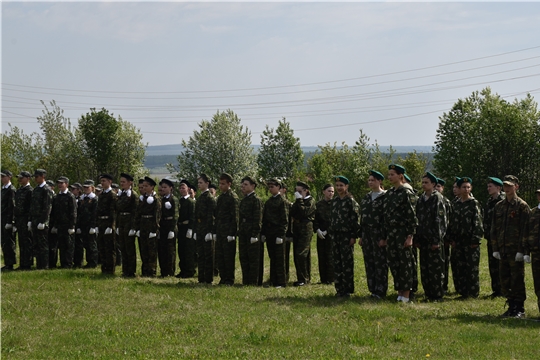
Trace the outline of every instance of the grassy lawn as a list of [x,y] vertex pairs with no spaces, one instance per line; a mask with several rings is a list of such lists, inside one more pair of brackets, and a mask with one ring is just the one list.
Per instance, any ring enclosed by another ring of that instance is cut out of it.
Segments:
[[[540,323],[531,319],[539,317],[529,265],[526,269],[527,294],[526,309],[528,320],[502,319],[497,316],[504,311],[504,299],[491,300],[485,248],[483,243],[481,263],[481,296],[477,300],[454,301],[456,294],[450,294],[443,303],[396,304],[394,291],[390,291],[387,299],[377,302],[368,298],[361,249],[355,248],[355,268],[356,294],[349,299],[335,298],[333,285],[311,285],[300,288],[289,287],[281,289],[237,286],[229,287],[198,285],[195,279],[128,279],[101,276],[99,270],[58,270],[6,273],[1,277],[2,359],[76,359],[99,358],[105,359],[128,358],[146,359],[223,358],[301,359],[310,358],[362,358],[533,359],[540,357]],[[318,281],[316,249],[312,246],[313,284]],[[242,281],[238,264],[236,282]],[[293,265],[290,281],[295,280]]]

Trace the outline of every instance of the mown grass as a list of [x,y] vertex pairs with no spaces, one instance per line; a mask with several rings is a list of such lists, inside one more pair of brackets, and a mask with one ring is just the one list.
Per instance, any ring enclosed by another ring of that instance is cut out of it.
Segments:
[[[504,299],[491,300],[487,297],[490,293],[486,254],[482,254],[481,295],[479,299],[455,302],[456,295],[449,295],[443,303],[396,304],[393,291],[384,301],[373,301],[368,296],[361,251],[357,246],[355,253],[355,267],[356,294],[350,299],[334,298],[334,287],[326,285],[311,285],[300,288],[289,287],[281,289],[236,286],[232,287],[197,285],[195,279],[128,279],[102,276],[98,270],[60,270],[2,273],[2,359],[107,359],[128,358],[145,359],[232,358],[265,359],[288,358],[294,359],[317,358],[362,358],[531,359],[539,357],[540,323],[532,320],[502,319],[497,316],[504,311]],[[527,271],[527,317],[538,318],[529,265]],[[315,245],[312,254],[314,283],[318,281]],[[237,282],[241,279],[238,265]],[[294,265],[291,276],[294,281]]]

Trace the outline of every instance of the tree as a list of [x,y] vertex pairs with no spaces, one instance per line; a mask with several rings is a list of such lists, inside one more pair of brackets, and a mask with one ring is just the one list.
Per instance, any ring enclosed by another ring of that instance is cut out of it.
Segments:
[[277,129],[271,128],[267,125],[261,136],[261,145],[257,157],[257,161],[259,169],[259,174],[263,179],[278,178],[285,180],[295,179],[300,172],[304,162],[304,154],[301,148],[300,139],[294,136],[294,131],[284,117],[279,123]]
[[[479,92],[474,92],[467,98],[458,100],[449,112],[442,114],[436,136],[434,164],[437,172],[442,178],[451,179],[456,176],[470,176],[473,180],[473,185],[479,184],[483,185],[488,176],[502,177],[508,174],[516,175],[520,179],[521,197],[530,202],[535,201],[534,192],[540,180],[540,114],[533,98],[528,94],[524,99],[508,102],[487,88]],[[475,196],[483,202],[487,196],[486,191],[474,191]]]
[[398,157],[395,162],[405,167],[407,175],[411,178],[412,182],[411,185],[415,190],[421,191],[422,187],[421,188],[422,178],[425,173],[426,173],[428,164],[428,157],[424,154],[419,154],[415,151],[407,154],[405,158]]
[[188,141],[182,140],[182,145],[184,149],[177,159],[179,164],[175,167],[171,164],[167,164],[168,170],[179,178],[196,179],[200,173],[205,173],[215,181],[221,173],[226,172],[230,174],[237,180],[246,175],[254,176],[257,172],[256,157],[251,146],[251,132],[241,124],[241,120],[231,109],[221,112],[217,111],[210,121],[204,120],[199,124],[199,131],[195,130],[193,134]]
[[[38,166],[40,164],[43,157],[43,151],[42,138],[35,132],[29,135],[25,134],[19,127],[8,124],[10,131],[0,135],[1,151],[1,160],[2,168],[10,170],[15,175],[23,171],[28,171],[32,173]],[[15,182],[16,176],[11,180]]]

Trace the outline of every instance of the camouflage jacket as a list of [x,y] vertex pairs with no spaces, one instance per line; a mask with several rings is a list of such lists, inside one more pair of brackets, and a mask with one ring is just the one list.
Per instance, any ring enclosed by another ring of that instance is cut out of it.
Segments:
[[15,221],[22,224],[26,225],[26,224],[30,219],[30,214],[31,200],[33,188],[29,185],[19,187],[16,192],[15,197]]
[[[160,230],[163,232],[177,231],[176,227],[178,219],[179,214],[178,205],[178,199],[173,195],[171,194],[167,197],[161,197],[161,209]],[[167,209],[167,202],[171,205],[170,209]]]
[[260,234],[262,223],[262,202],[258,196],[254,192],[244,197],[240,202],[239,207],[239,235],[258,238]]
[[215,211],[215,224],[213,233],[223,236],[236,236],[238,225],[239,200],[237,195],[230,189],[218,196]]
[[60,230],[74,229],[75,227],[77,216],[77,205],[75,197],[69,190],[64,193],[60,192],[54,198],[52,204],[52,208],[50,216],[50,227],[53,228],[54,227]]
[[491,225],[493,217],[495,206],[498,202],[505,199],[504,193],[500,193],[496,198],[489,197],[484,208],[483,217],[484,237],[488,240],[490,240],[491,230]]
[[122,190],[118,192],[117,196],[116,207],[116,211],[117,227],[124,228],[131,230],[136,228],[135,224],[135,220],[137,217],[136,211],[138,210],[139,196],[133,189],[129,189],[124,191]]
[[530,252],[536,252],[536,253],[540,252],[540,208],[535,207],[531,212],[528,223],[526,240],[523,245],[525,254],[530,254]]
[[393,187],[386,192],[384,204],[383,208],[384,212],[384,232],[387,237],[391,234],[395,234],[397,232],[408,235],[413,235],[415,234],[418,223],[415,213],[415,204],[417,198],[413,191],[403,186],[396,188]]
[[[214,229],[214,213],[216,205],[216,201],[209,191],[205,191],[198,197],[195,206],[195,232],[200,236],[204,236],[209,233],[212,233]],[[199,240],[205,240],[204,239],[197,239]]]
[[281,238],[285,237],[287,230],[289,216],[288,207],[283,197],[279,194],[271,197],[264,204],[262,219],[261,235],[269,236],[273,236]]
[[[334,234],[340,234],[341,237],[345,237],[348,239],[356,239],[359,235],[359,224],[360,216],[359,211],[360,211],[358,203],[354,200],[353,196],[349,194],[342,198],[337,195],[332,201],[330,225],[329,230]],[[340,238],[336,237],[338,241]]]
[[360,231],[359,236],[362,238],[366,237],[368,231],[374,233],[379,234],[379,239],[371,239],[374,240],[379,240],[386,239],[386,235],[384,232],[384,206],[386,191],[384,190],[372,201],[372,192],[370,192],[364,196],[360,203],[360,210],[361,214],[360,223]]
[[138,230],[147,231],[155,233],[159,230],[159,226],[160,222],[162,205],[161,204],[161,200],[154,191],[151,195],[142,195],[139,197],[139,201],[137,213],[137,220],[135,225],[135,229]]
[[292,218],[290,214],[290,211],[292,207],[292,203],[284,196],[282,196],[287,207],[288,215],[288,224],[287,228],[286,237],[291,237],[293,236],[292,231]]
[[98,197],[97,214],[97,222],[98,226],[106,228],[112,228],[115,226],[116,214],[116,208],[117,196],[110,187],[108,192],[103,191]]
[[5,225],[6,224],[13,224],[14,220],[15,210],[15,197],[16,191],[13,185],[10,184],[6,187],[2,186],[1,193],[1,223]]
[[314,225],[314,230],[319,229],[324,232],[327,231],[330,225],[331,215],[332,203],[332,199],[328,201],[323,199],[316,203],[316,209],[315,218],[313,223]]
[[315,200],[310,196],[307,198],[301,198],[296,200],[291,207],[290,214],[294,223],[306,223],[313,222],[315,218],[316,206]]
[[472,197],[465,201],[458,200],[454,203],[452,220],[450,224],[451,230],[451,241],[461,246],[477,245],[480,244],[483,234],[482,217],[480,205],[474,197]]
[[443,245],[447,225],[446,212],[443,196],[438,191],[434,190],[430,197],[426,199],[424,194],[420,196],[416,204],[416,214],[418,221],[418,226],[416,230],[415,243],[417,239],[428,242],[422,245]]
[[32,192],[30,212],[33,225],[43,224],[48,226],[49,220],[49,216],[51,211],[53,194],[49,187],[45,183],[42,187],[38,186],[35,187]]
[[186,197],[181,197],[179,200],[179,208],[178,227],[184,226],[189,229],[193,229],[194,224],[195,206],[195,200],[188,196]]
[[97,213],[98,197],[94,195],[85,195],[80,199],[78,208],[77,217],[77,227],[84,231],[86,233],[88,229],[97,227]]
[[498,202],[495,207],[491,227],[491,241],[494,252],[498,252],[512,254],[519,252],[523,253],[523,244],[525,240],[527,226],[529,219],[530,209],[526,202],[516,195],[512,202],[507,199]]

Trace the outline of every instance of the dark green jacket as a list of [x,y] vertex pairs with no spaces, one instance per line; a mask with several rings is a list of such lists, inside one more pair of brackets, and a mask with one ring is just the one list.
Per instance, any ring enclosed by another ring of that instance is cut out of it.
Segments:
[[[177,227],[176,229],[179,214],[178,205],[178,199],[174,195],[170,194],[169,197],[161,197],[161,211],[160,230],[163,232],[177,231]],[[167,210],[167,203],[169,203],[171,207]]]
[[314,225],[314,230],[319,229],[324,232],[327,231],[330,225],[332,204],[332,199],[328,201],[323,199],[316,203],[316,209],[315,218],[313,223]]
[[50,228],[56,228],[60,230],[74,229],[75,227],[77,216],[77,205],[75,197],[69,190],[64,193],[60,192],[54,197],[50,217]]
[[279,194],[269,198],[264,205],[263,211],[262,222],[261,235],[278,237],[283,239],[286,235],[288,224],[288,208],[287,204],[282,196]]
[[195,211],[195,200],[189,196],[185,197],[181,197],[179,200],[179,210],[178,227],[184,226],[189,229],[193,229],[194,224],[195,222],[194,218],[195,214],[194,209]]
[[79,228],[86,233],[88,229],[97,227],[97,212],[98,198],[95,194],[91,197],[86,195],[82,196],[79,202],[77,217],[77,228]]
[[261,231],[262,215],[262,203],[258,196],[253,192],[242,199],[239,206],[239,235],[257,238],[259,237]]
[[41,187],[37,185],[33,190],[31,200],[31,220],[34,225],[43,224],[48,226],[49,220],[49,216],[51,211],[53,194],[50,188],[46,184]]
[[135,226],[136,230],[147,231],[155,233],[159,230],[159,227],[161,215],[161,200],[154,191],[152,194],[139,197],[139,205],[137,213],[137,220]]
[[214,228],[214,213],[216,205],[216,201],[209,191],[205,191],[198,197],[195,206],[195,232],[198,236],[197,240],[203,240],[205,238],[199,239],[200,236],[206,236],[206,234],[213,232]]
[[2,184],[1,195],[1,222],[3,227],[7,224],[14,224],[15,206],[15,197],[16,191],[13,185],[10,185],[5,188]]
[[117,226],[131,230],[136,228],[135,224],[135,220],[137,217],[138,206],[139,200],[139,195],[132,189],[124,191],[122,190],[118,192],[117,197],[116,206]]
[[18,223],[25,224],[30,220],[31,199],[32,195],[33,188],[29,184],[26,186],[22,186],[17,189],[15,196],[15,219]]
[[511,254],[519,252],[524,253],[523,245],[526,240],[525,237],[530,214],[530,209],[526,202],[517,196],[511,202],[507,198],[497,203],[495,207],[491,228],[491,241],[494,252],[499,252]]
[[116,214],[116,209],[117,195],[109,187],[110,191],[106,192],[104,191],[98,196],[97,215],[97,222],[98,226],[107,228],[108,227],[112,228],[115,226]]
[[230,189],[218,196],[215,211],[215,224],[213,233],[223,236],[236,236],[238,225],[239,200],[237,195]]

